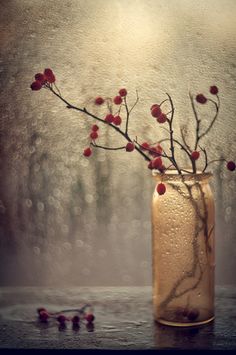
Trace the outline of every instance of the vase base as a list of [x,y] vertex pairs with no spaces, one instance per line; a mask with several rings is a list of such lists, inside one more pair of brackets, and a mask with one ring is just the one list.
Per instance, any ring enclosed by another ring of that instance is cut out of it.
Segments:
[[168,321],[160,318],[155,320],[156,322],[161,324],[164,325],[176,327],[194,327],[203,325],[207,324],[211,322],[216,318],[214,316],[208,319],[203,321],[184,323],[176,322],[172,321]]

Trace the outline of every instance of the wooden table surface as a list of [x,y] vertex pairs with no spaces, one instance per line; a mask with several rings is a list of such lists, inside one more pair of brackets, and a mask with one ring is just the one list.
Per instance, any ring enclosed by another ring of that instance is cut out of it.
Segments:
[[[7,287],[0,288],[0,348],[23,349],[114,349],[122,350],[155,349],[184,349],[231,350],[236,349],[236,287],[230,286],[216,288],[216,320],[210,324],[196,328],[177,328],[159,325],[153,321],[152,312],[152,287],[89,287],[60,289],[56,288],[22,287],[11,288]],[[47,324],[38,323],[36,309],[42,305],[50,311],[58,311],[69,308],[78,308],[88,301],[93,305],[96,318],[93,328],[89,328],[83,323],[78,330],[73,330],[70,322],[64,330],[59,330],[57,321],[52,320]]]

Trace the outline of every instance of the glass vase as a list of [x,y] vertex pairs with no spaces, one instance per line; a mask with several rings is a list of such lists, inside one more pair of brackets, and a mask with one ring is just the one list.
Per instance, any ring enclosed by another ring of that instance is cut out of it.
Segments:
[[158,183],[163,182],[167,188],[165,194],[159,195],[155,187],[152,204],[152,245],[153,267],[153,295],[154,317],[157,322],[168,325],[177,326],[193,326],[208,323],[214,319],[214,272],[215,266],[214,233],[215,215],[213,195],[209,183],[211,173],[202,173],[179,175],[175,170],[163,174],[153,171],[154,176]]

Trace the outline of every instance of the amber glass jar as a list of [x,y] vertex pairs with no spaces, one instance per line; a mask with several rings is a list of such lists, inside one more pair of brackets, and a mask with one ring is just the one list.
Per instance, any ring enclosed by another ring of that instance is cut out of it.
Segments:
[[209,183],[211,173],[203,173],[179,175],[175,170],[162,174],[152,171],[157,183],[163,182],[166,186],[166,193],[162,195],[158,194],[155,187],[152,204],[152,245],[153,267],[153,303],[155,320],[160,323],[175,326],[193,326],[208,323],[214,319],[214,274],[215,264],[214,233],[215,215],[213,195]]

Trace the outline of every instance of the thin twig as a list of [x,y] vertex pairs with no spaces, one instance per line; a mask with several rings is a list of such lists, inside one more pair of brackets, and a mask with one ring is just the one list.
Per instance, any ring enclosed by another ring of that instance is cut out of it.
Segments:
[[200,124],[201,120],[198,118],[198,114],[196,110],[195,104],[194,103],[194,99],[190,92],[189,95],[191,103],[192,108],[196,122],[196,134],[195,141],[194,150],[196,150],[198,145],[199,140]]
[[92,147],[100,148],[106,150],[122,150],[126,148],[126,146],[118,147],[108,147],[99,145],[93,142],[91,142],[90,145],[94,146]]
[[216,112],[214,117],[209,126],[203,133],[199,135],[199,141],[206,135],[208,134],[215,122],[218,116],[220,105],[220,101],[218,96],[217,94],[218,103],[217,103],[214,101],[210,99],[207,100],[211,102],[215,105]]
[[[108,125],[114,129],[122,135],[128,142],[132,142],[132,140],[127,133],[123,131],[118,127],[112,124],[107,122],[103,119],[102,119],[95,115],[91,113],[85,108],[82,108],[84,109],[75,106],[70,103],[54,90],[51,86],[47,86],[48,89],[56,96],[62,101],[65,103],[68,109],[72,109],[80,112],[85,114],[90,117],[103,123]],[[152,160],[139,148],[140,147],[135,146],[135,150],[139,152],[144,158],[145,160],[150,161]]]
[[175,159],[174,145],[174,141],[173,134],[174,133],[172,125],[173,125],[174,113],[175,110],[173,102],[169,94],[167,92],[166,94],[168,97],[171,107],[171,117],[168,121],[170,134],[170,148],[172,155],[172,162],[175,167],[180,175],[181,173],[181,172],[179,168]]
[[208,163],[208,158],[207,153],[205,148],[202,148],[199,144],[199,147],[204,154],[205,160],[205,165],[202,171],[202,172],[206,172],[205,171],[207,168],[209,164]]
[[180,128],[181,135],[184,145],[189,152],[191,152],[191,148],[190,147],[187,143],[184,132],[185,128],[183,127]]
[[136,100],[133,105],[129,111],[129,115],[131,113],[134,108],[137,104],[139,100],[138,92],[136,89]]

